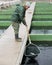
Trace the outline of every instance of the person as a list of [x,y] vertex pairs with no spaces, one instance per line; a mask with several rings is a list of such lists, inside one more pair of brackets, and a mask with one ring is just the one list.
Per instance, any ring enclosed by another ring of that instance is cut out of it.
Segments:
[[21,38],[19,38],[18,34],[19,32],[19,24],[22,22],[27,28],[27,25],[25,21],[25,11],[30,7],[30,3],[29,2],[25,2],[27,3],[23,6],[22,6],[19,4],[15,5],[17,6],[15,10],[13,15],[12,16],[12,25],[14,29],[15,35],[15,39],[18,40],[20,39],[21,40]]

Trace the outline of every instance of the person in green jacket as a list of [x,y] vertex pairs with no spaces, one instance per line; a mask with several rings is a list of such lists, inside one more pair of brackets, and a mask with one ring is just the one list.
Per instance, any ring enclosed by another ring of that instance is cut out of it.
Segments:
[[19,4],[15,5],[17,6],[15,10],[13,15],[12,16],[12,25],[14,29],[15,34],[15,38],[16,40],[21,39],[21,37],[20,39],[18,35],[19,31],[19,24],[22,22],[27,28],[27,25],[25,21],[25,11],[30,7],[30,3],[28,2],[23,6],[22,6]]

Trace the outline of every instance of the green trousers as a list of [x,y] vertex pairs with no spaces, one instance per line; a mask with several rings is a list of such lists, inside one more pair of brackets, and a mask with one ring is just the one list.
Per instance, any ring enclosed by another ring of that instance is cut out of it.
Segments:
[[14,29],[15,34],[18,34],[19,32],[19,23],[15,22],[12,22],[12,25]]

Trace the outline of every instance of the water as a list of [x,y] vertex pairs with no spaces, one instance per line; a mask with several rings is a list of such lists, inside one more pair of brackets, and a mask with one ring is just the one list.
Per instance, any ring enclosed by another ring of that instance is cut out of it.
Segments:
[[[52,65],[52,47],[39,47],[40,51],[40,54],[36,57],[38,58],[30,59],[28,58],[24,59],[23,57],[23,61],[22,65],[48,65]],[[27,63],[26,61],[27,59]],[[27,64],[25,64],[25,63],[26,63]]]
[[33,30],[32,29],[31,34],[52,34],[52,30],[49,30],[43,29],[41,30]]
[[52,65],[52,47],[40,47],[40,50],[41,52],[37,58],[37,60],[39,64],[40,65]]
[[0,29],[0,38],[2,33],[3,34],[5,30],[6,29]]

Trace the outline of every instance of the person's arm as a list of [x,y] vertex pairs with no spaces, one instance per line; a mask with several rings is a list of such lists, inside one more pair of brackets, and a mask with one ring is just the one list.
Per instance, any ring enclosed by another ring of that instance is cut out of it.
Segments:
[[25,26],[27,26],[27,24],[25,20],[25,16],[22,21]]
[[27,25],[25,19],[24,15],[23,17],[22,14],[19,13],[19,21],[21,21],[26,27]]
[[23,22],[23,23],[26,27],[27,33],[29,37],[29,35],[28,25],[27,25],[24,17]]
[[26,27],[27,32],[29,35],[28,25],[26,24],[25,17],[23,20],[23,23]]

